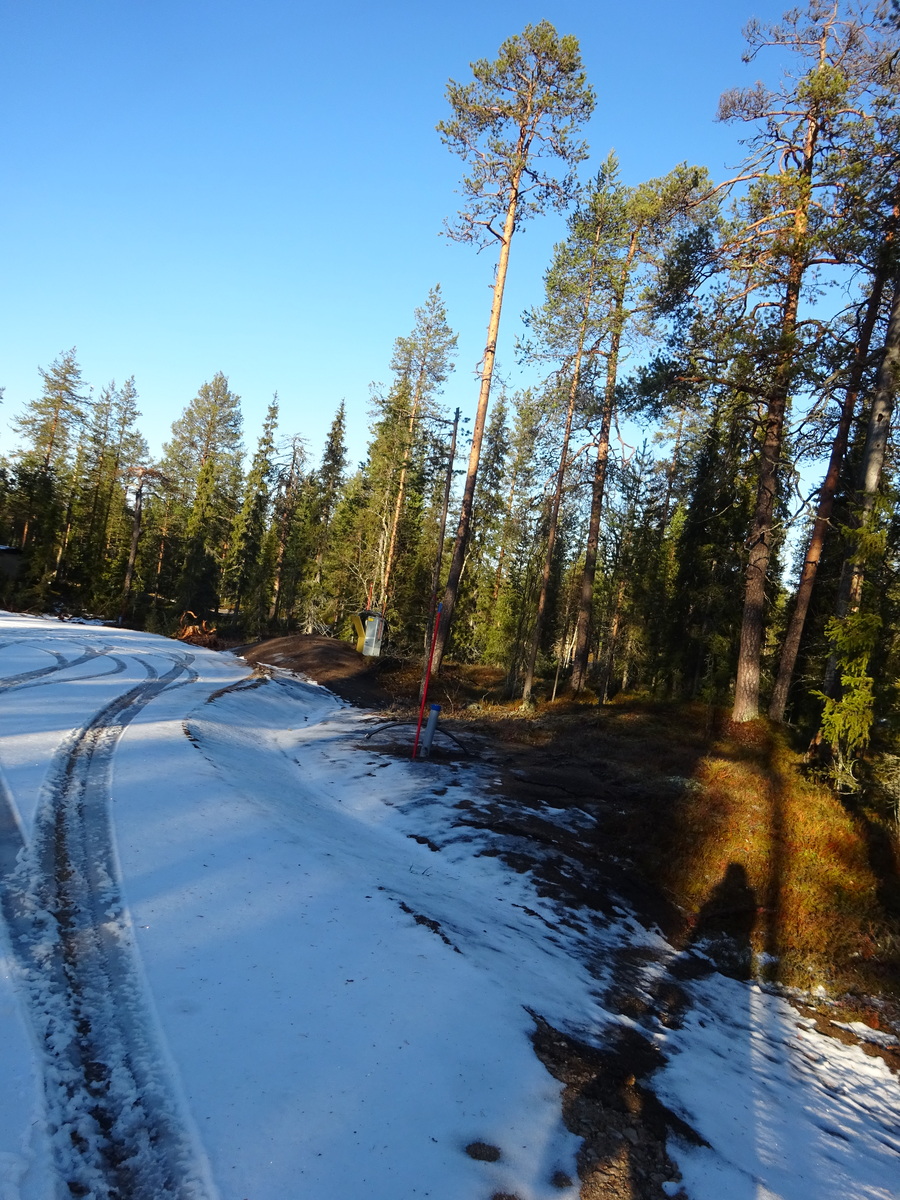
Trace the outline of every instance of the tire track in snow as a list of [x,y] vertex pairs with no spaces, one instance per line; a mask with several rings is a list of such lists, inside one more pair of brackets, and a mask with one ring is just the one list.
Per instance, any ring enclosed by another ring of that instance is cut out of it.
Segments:
[[[19,853],[24,847],[24,837],[12,794],[4,777],[0,774],[0,881],[15,870]],[[85,652],[75,659],[66,659],[65,655],[55,650],[43,650],[57,660],[55,665],[20,673],[0,681],[0,695],[7,691],[53,684],[56,680],[47,677],[95,658],[110,655],[112,646],[92,647],[82,644]],[[126,661],[116,656],[110,656],[114,665],[111,671],[79,677],[81,680],[99,678],[121,673],[126,669]],[[22,642],[10,642],[0,644],[0,650]],[[150,667],[150,672],[155,678],[156,672]]]
[[80,656],[74,659],[66,659],[65,655],[56,650],[42,650],[57,659],[54,665],[19,673],[0,680],[0,694],[13,689],[24,683],[73,667],[97,657],[108,654],[112,648],[107,645],[99,648],[87,646]]
[[[125,660],[104,650],[101,654],[105,663],[112,663],[112,669],[77,675],[74,681],[79,682],[107,678],[125,671],[127,667]],[[17,692],[31,688],[44,687],[56,685],[59,681],[55,673],[43,678],[39,678],[32,681],[21,681],[15,685],[15,691]],[[59,667],[59,672],[77,664],[71,661]],[[85,659],[78,659],[79,664]]]
[[210,1194],[204,1158],[184,1126],[148,1011],[122,899],[109,810],[113,753],[125,728],[156,695],[197,678],[191,655],[171,656],[172,668],[161,676],[144,661],[149,678],[114,700],[65,740],[51,764],[37,817],[33,842],[0,891],[0,897],[44,1061],[44,1091],[48,1130],[59,1180],[59,1198],[89,1197],[93,1200],[205,1200]]

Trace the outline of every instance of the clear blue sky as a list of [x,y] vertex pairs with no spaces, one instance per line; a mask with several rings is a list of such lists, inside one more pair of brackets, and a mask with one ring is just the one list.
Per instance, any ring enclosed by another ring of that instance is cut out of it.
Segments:
[[[387,380],[393,339],[410,331],[415,306],[441,281],[451,323],[460,335],[458,367],[445,392],[446,403],[472,413],[476,398],[475,370],[483,348],[494,259],[439,236],[444,218],[456,209],[460,165],[433,129],[446,114],[447,78],[468,79],[471,59],[494,56],[503,39],[544,18],[577,37],[599,104],[587,134],[592,153],[586,174],[614,147],[628,184],[665,172],[682,159],[706,164],[718,179],[740,155],[736,131],[713,121],[720,91],[755,80],[761,67],[741,64],[742,28],[748,18],[777,19],[783,5],[710,0],[622,5],[594,0],[412,2],[305,4],[289,0],[1,0],[0,73],[2,92],[0,220],[0,384],[7,388],[0,420],[0,449],[12,447],[8,421],[41,388],[37,370],[73,344],[91,385],[136,376],[144,431],[155,453],[198,386],[221,369],[243,399],[246,442],[252,446],[272,392],[281,395],[281,431],[306,435],[315,459],[338,401],[347,400],[354,460],[365,452],[369,382]],[[527,227],[514,244],[499,355],[503,371],[515,383],[514,342],[521,310],[541,300],[541,277],[563,218],[546,218]]]

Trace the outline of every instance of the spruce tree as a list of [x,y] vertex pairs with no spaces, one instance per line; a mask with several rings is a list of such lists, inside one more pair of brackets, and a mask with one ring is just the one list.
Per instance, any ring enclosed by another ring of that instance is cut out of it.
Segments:
[[112,382],[102,390],[94,405],[84,434],[81,472],[74,490],[70,526],[65,538],[67,545],[58,573],[61,585],[77,595],[83,607],[102,612],[112,611],[121,589],[130,536],[130,521],[127,511],[127,487],[135,469],[147,461],[147,445],[135,424],[139,415],[134,379],[130,377],[120,389]]
[[336,543],[336,536],[332,527],[342,497],[347,460],[345,439],[346,419],[345,402],[341,400],[331,424],[318,470],[309,478],[305,501],[310,536],[309,555],[310,559],[299,585],[300,621],[304,632],[310,633],[329,616],[333,616],[350,604],[359,605],[358,595],[351,602],[343,593],[343,587],[337,587],[328,566],[343,553],[344,548]]
[[304,440],[296,435],[285,440],[276,452],[273,517],[268,538],[272,544],[267,550],[273,557],[271,620],[286,629],[293,619],[299,585],[311,557],[312,535],[311,486],[305,469],[306,453]]
[[174,561],[179,564],[174,585],[177,610],[190,610],[203,618],[219,608],[221,572],[228,545],[228,536],[239,505],[242,454],[240,397],[231,391],[226,377],[218,372],[210,382],[203,384],[180,418],[173,424],[171,440],[165,445],[160,469],[167,481],[169,509],[160,548],[160,570],[166,556],[175,551]]
[[245,603],[249,610],[242,626],[254,635],[259,634],[269,609],[271,582],[264,569],[263,554],[270,507],[270,485],[273,472],[274,437],[278,416],[278,399],[276,394],[268,408],[263,427],[245,484],[242,506],[233,521],[224,568],[224,589],[232,601],[234,617],[238,618]]
[[58,356],[48,369],[39,369],[43,384],[41,395],[30,403],[13,421],[13,427],[23,440],[23,448],[16,454],[13,477],[16,500],[13,507],[15,540],[26,553],[26,568],[23,582],[29,602],[46,603],[56,574],[64,546],[66,525],[70,523],[75,482],[80,466],[79,448],[91,403],[73,349]]
[[429,419],[436,415],[432,409],[433,397],[450,373],[457,337],[449,327],[439,285],[430,291],[424,306],[416,310],[416,324],[409,337],[396,339],[391,366],[397,378],[395,388],[409,406],[405,434],[399,456],[400,466],[380,589],[380,609],[385,612],[391,596],[391,579],[398,552],[398,541],[406,496],[408,474],[416,456],[417,444],[420,451],[427,433]]
[[581,297],[590,357],[602,365],[603,383],[600,403],[593,405],[592,424],[595,449],[590,488],[590,510],[586,530],[574,642],[571,687],[576,694],[585,687],[591,639],[594,587],[601,533],[601,520],[618,392],[620,360],[628,339],[653,334],[652,319],[660,309],[658,298],[668,267],[678,247],[702,238],[702,229],[714,215],[712,202],[703,200],[707,172],[682,163],[665,176],[628,189],[618,182],[616,162],[611,158],[599,175],[581,210],[573,218],[569,243],[572,266],[564,272],[565,287]]

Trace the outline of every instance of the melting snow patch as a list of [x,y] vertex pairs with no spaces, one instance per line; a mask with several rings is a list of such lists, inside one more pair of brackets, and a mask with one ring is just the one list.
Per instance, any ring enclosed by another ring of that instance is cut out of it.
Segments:
[[900,1047],[900,1037],[873,1028],[862,1022],[844,1022],[831,1020],[830,1024],[853,1033],[861,1040],[885,1049]]

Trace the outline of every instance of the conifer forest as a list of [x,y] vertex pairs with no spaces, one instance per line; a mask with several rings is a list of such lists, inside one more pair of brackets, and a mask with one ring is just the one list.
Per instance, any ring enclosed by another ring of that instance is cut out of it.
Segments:
[[[390,380],[371,395],[371,437],[363,463],[349,461],[343,404],[336,410],[324,447],[310,446],[297,413],[282,412],[274,395],[261,429],[244,428],[239,397],[215,365],[174,424],[160,457],[152,458],[140,430],[140,380],[87,381],[74,348],[42,367],[31,403],[7,416],[17,439],[0,472],[1,603],[10,609],[100,617],[162,634],[174,633],[188,611],[234,644],[296,631],[355,641],[353,614],[380,611],[388,624],[384,653],[400,658],[501,667],[510,699],[581,693],[603,702],[624,691],[725,706],[736,723],[764,717],[789,726],[840,789],[851,791],[872,774],[900,778],[900,483],[892,417],[900,368],[900,31],[891,4],[810,0],[773,26],[747,25],[746,56],[755,61],[777,52],[789,65],[778,85],[729,90],[719,100],[718,119],[733,131],[735,170],[715,179],[703,164],[673,160],[668,174],[625,185],[613,152],[588,176],[583,130],[596,102],[575,38],[544,22],[528,26],[447,88],[445,115],[435,134],[459,160],[459,196],[447,198],[447,235],[472,245],[471,272],[494,272],[485,299],[486,342],[469,412],[449,409],[441,395],[456,362],[454,326],[438,281],[426,296],[410,297],[409,322],[370,373]],[[516,233],[554,209],[565,213],[566,231],[536,285],[516,352],[539,383],[514,393],[493,370],[508,266],[516,262]]]

